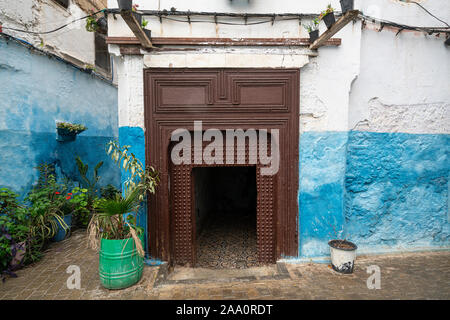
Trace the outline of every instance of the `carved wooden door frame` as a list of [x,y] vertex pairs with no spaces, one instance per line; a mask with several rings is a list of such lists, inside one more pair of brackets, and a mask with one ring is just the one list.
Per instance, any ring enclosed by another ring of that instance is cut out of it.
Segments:
[[[274,243],[274,260],[286,256],[298,256],[298,202],[299,110],[299,69],[187,69],[153,68],[144,70],[144,87],[146,142],[146,163],[152,165],[160,172],[161,182],[156,193],[148,198],[148,246],[151,256],[172,263],[174,250],[174,241],[170,234],[174,227],[171,220],[171,208],[175,205],[171,201],[169,186],[170,155],[169,151],[171,134],[175,130],[181,128],[194,131],[194,121],[202,120],[203,130],[212,129],[279,129],[280,166],[275,183],[274,196],[276,207],[273,213]],[[186,93],[196,93],[188,97]]]

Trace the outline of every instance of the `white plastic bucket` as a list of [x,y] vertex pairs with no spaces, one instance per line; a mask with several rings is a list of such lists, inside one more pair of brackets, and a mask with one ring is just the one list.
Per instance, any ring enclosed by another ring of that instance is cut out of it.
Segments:
[[[353,243],[346,240],[332,240],[328,242],[330,248],[332,269],[340,273],[349,274],[353,272],[355,259],[356,259],[356,252],[357,246]],[[338,244],[343,244],[347,247],[341,248]]]

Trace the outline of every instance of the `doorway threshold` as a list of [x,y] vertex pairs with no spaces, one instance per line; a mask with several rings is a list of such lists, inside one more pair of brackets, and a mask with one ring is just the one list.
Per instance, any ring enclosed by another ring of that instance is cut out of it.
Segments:
[[279,280],[292,278],[291,277],[284,262],[276,262],[278,263],[268,265],[243,269],[220,269],[198,268],[176,266],[173,268],[169,268],[167,264],[161,266],[156,280],[154,284],[154,288],[163,285],[186,284],[224,283],[235,282],[243,282],[263,280]]

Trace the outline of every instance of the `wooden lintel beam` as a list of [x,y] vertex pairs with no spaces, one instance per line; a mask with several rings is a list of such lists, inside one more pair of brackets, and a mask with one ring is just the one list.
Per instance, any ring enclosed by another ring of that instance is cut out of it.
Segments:
[[141,26],[140,22],[134,16],[132,11],[128,10],[122,10],[120,13],[123,19],[139,41],[143,48],[148,49],[153,47],[152,43],[150,39],[145,32]]
[[[152,43],[154,46],[163,45],[174,45],[181,46],[185,45],[194,46],[309,46],[311,43],[309,38],[238,38],[240,39],[232,38],[185,38],[163,37],[152,37]],[[108,44],[129,45],[133,45],[140,44],[140,42],[137,38],[131,37],[109,37],[105,40]],[[339,46],[341,43],[341,39],[337,38],[333,38],[328,40],[322,45],[331,46]]]
[[322,46],[334,35],[339,31],[346,25],[351,21],[357,17],[359,13],[359,10],[352,10],[347,12],[342,16],[333,24],[331,28],[326,31],[316,40],[310,45],[309,49],[313,50],[318,48]]

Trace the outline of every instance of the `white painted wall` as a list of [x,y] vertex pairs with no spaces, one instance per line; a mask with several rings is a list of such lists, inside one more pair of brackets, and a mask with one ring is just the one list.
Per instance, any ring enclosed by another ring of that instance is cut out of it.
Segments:
[[[450,133],[449,109],[450,97],[449,69],[450,48],[444,45],[445,37],[426,36],[422,33],[405,31],[395,37],[396,30],[385,27],[381,33],[376,30],[380,27],[368,22],[365,29],[361,30],[361,21],[350,23],[335,36],[343,39],[340,47],[321,47],[317,57],[312,57],[306,48],[263,48],[259,47],[205,48],[199,51],[183,52],[146,53],[142,59],[142,67],[246,67],[301,68],[300,91],[300,131],[345,131],[353,129],[387,132],[433,133]],[[306,31],[299,25],[299,21],[276,21],[274,26],[267,24],[251,26],[229,26],[210,24],[190,24],[164,20],[162,25],[157,18],[147,17],[153,36],[170,37],[259,37],[276,38],[307,37]],[[228,0],[212,1],[203,0],[189,1],[154,0],[150,1],[135,1],[141,10],[175,9],[182,10],[220,12],[277,13],[289,12],[300,13],[318,13],[330,2],[339,11],[339,1],[289,1],[251,0],[248,6],[246,0],[232,2]],[[416,5],[398,0],[355,0],[355,7],[367,15],[410,25],[439,27],[444,25],[431,17]],[[423,6],[443,20],[450,22],[450,2],[438,0],[420,0]],[[109,16],[109,36],[129,37],[134,35],[119,16],[116,20]],[[143,99],[133,101],[132,107],[137,110],[132,117],[119,122],[123,125],[144,124],[139,110],[143,110]],[[126,79],[118,85],[141,88],[142,72],[134,79],[130,76],[126,65],[122,65]],[[120,98],[119,109],[129,109],[128,102]],[[108,0],[108,8],[117,8],[117,0]],[[120,57],[117,47],[110,46],[111,52]],[[138,72],[133,63],[129,72]],[[197,19],[209,19],[204,17],[191,17]],[[220,18],[228,22],[232,18]],[[116,59],[116,63],[123,63],[121,59]],[[326,28],[322,23],[321,32]]]
[[[86,15],[72,0],[67,10],[51,0],[0,0],[0,19],[4,27],[10,27],[38,32],[51,30]],[[85,30],[85,20],[71,24],[71,25],[59,31],[45,35],[34,35],[5,29],[3,32],[24,40],[36,46],[54,53],[66,59],[74,58],[82,63],[90,65],[95,65],[95,53],[94,34]]]

